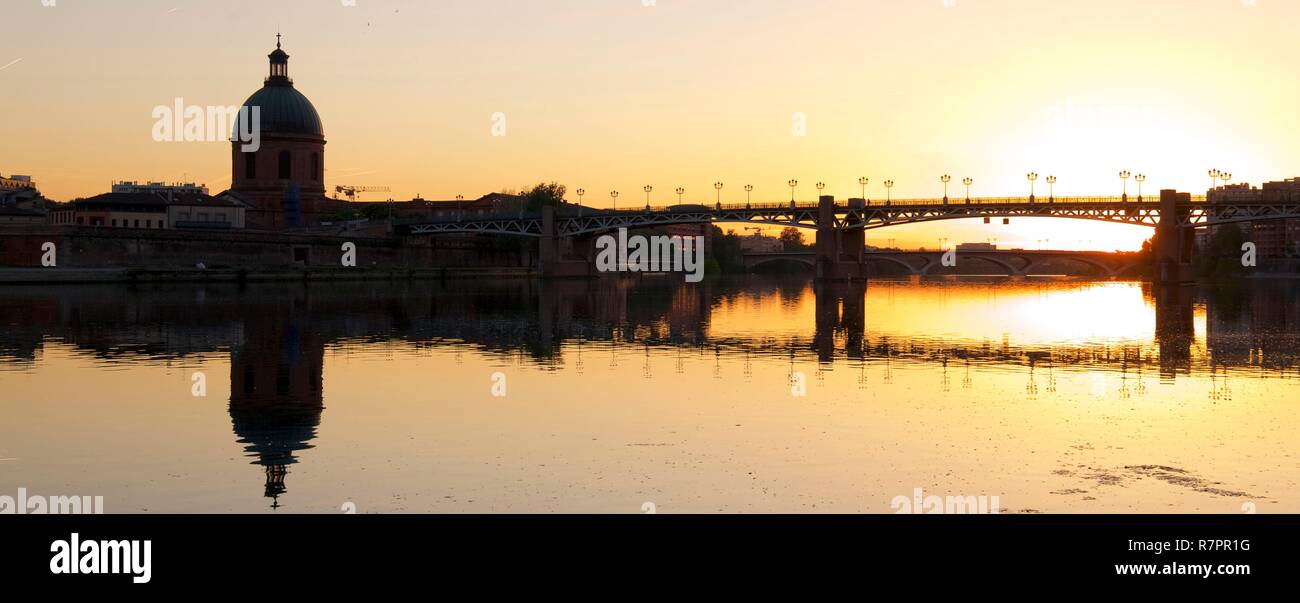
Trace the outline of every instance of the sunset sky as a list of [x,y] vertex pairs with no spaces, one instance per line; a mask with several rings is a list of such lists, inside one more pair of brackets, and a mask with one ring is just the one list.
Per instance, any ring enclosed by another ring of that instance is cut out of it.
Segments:
[[[1237,182],[1261,182],[1300,174],[1300,46],[1295,43],[1300,1],[1281,0],[354,0],[158,0],[6,0],[0,4],[0,113],[4,114],[0,174],[32,174],[46,195],[59,201],[106,192],[112,180],[194,180],[220,192],[230,183],[228,142],[165,143],[151,140],[152,108],[183,98],[188,105],[237,105],[260,87],[277,29],[282,30],[292,77],[321,113],[328,139],[326,184],[389,185],[395,198],[466,198],[549,180],[587,189],[587,205],[609,206],[609,190],[621,190],[620,204],[644,204],[643,185],[653,184],[656,204],[675,202],[674,188],[684,186],[689,200],[713,202],[713,181],[724,181],[724,202],[744,202],[744,184],[755,185],[754,201],[788,201],[787,179],[799,179],[799,199],[812,201],[819,180],[839,199],[859,195],[858,177],[869,177],[868,197],[884,198],[883,180],[894,180],[894,198],[942,196],[941,174],[952,174],[951,197],[965,196],[959,180],[973,177],[973,196],[1027,195],[1026,171],[1059,176],[1056,195],[1120,194],[1119,170],[1147,173],[1146,193],[1169,187],[1201,194],[1209,185],[1208,168],[1231,170]],[[1032,247],[1049,238],[1051,247],[1137,248],[1149,229],[1058,220],[1014,221],[1009,227],[950,222],[869,232],[869,241],[935,246],[940,238]],[[493,137],[493,114],[505,114],[506,136]],[[806,136],[791,132],[796,113],[806,116]]]

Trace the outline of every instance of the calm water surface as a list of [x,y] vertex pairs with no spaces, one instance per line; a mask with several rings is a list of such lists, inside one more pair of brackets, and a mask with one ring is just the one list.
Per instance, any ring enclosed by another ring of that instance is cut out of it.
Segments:
[[693,285],[669,281],[575,283],[493,282],[41,287],[0,289],[0,494],[102,495],[109,513],[166,512],[338,513],[349,502],[360,512],[640,512],[647,501],[661,512],[892,512],[891,499],[922,489],[926,494],[996,496],[1008,512],[1300,512],[1300,456],[1300,286],[1284,280],[1162,290],[1138,283],[1031,280],[936,280],[824,286],[797,279],[755,278]]

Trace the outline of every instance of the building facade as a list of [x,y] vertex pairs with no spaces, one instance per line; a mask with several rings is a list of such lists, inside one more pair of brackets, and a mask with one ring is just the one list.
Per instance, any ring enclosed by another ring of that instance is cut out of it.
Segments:
[[[1279,259],[1300,257],[1300,219],[1249,222],[1238,225],[1247,240],[1255,244],[1258,257],[1264,259]],[[1243,184],[1226,185],[1207,191],[1207,202],[1214,204],[1249,204],[1300,203],[1300,178],[1291,178],[1284,180],[1265,183],[1259,187]],[[1207,243],[1219,227],[1211,227],[1205,238]]]

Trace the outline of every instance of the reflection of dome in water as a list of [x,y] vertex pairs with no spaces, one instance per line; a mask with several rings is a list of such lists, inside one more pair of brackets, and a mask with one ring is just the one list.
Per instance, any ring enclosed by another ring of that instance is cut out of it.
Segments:
[[256,458],[252,464],[268,465],[277,464],[287,465],[297,463],[292,453],[315,447],[308,442],[315,438],[320,421],[321,407],[311,408],[271,408],[255,411],[251,409],[231,410],[233,429],[247,456]]
[[271,316],[254,318],[246,331],[254,334],[231,354],[231,385],[230,412],[233,430],[246,455],[252,459],[251,464],[264,466],[266,474],[265,496],[276,499],[273,508],[278,506],[278,496],[284,493],[288,466],[298,463],[295,453],[313,448],[323,409],[321,384],[324,347],[314,334],[294,323],[292,319]]

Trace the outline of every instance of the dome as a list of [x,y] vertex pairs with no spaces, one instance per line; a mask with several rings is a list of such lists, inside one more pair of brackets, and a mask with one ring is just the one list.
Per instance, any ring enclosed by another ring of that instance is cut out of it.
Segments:
[[[266,134],[295,134],[324,138],[321,120],[315,108],[308,98],[289,84],[269,82],[265,86],[247,99],[242,105],[249,107],[260,107],[260,132]],[[235,132],[239,132],[240,123],[237,119]]]
[[[247,99],[242,105],[248,107],[260,107],[260,133],[302,135],[323,138],[323,128],[318,113],[306,96],[296,90],[288,73],[289,56],[281,47],[278,33],[276,49],[269,54],[270,72],[262,88]],[[237,135],[242,124],[237,117],[233,131]]]

